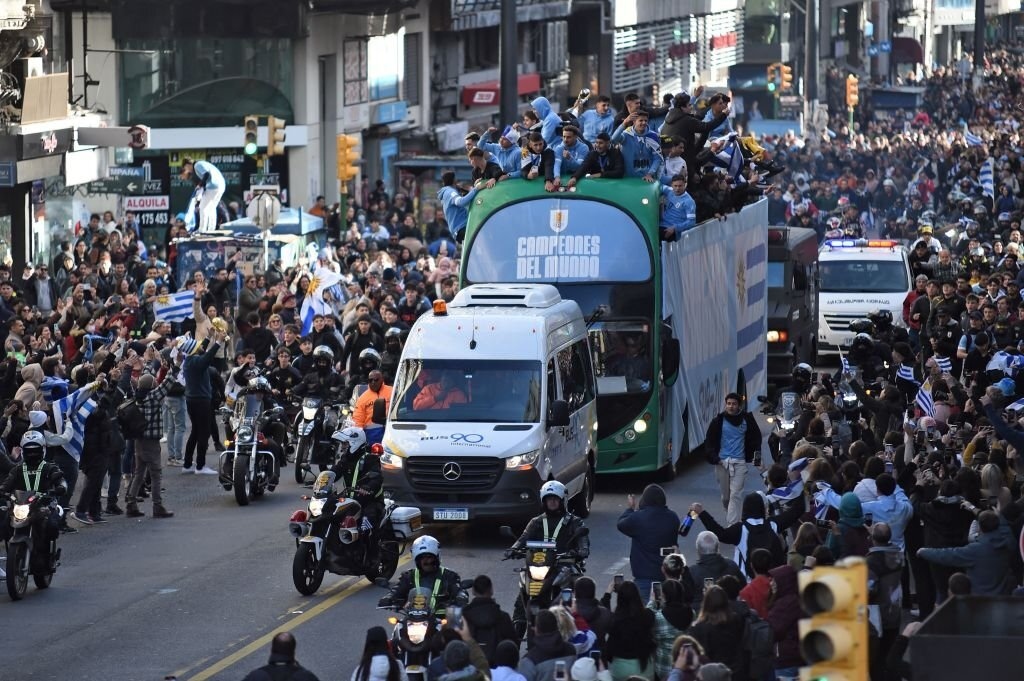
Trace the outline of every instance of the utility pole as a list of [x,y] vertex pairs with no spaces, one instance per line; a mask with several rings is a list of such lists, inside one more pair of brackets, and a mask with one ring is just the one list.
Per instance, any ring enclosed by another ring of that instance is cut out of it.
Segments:
[[502,0],[501,4],[500,55],[500,114],[501,118],[499,127],[511,124],[518,120],[518,41],[516,9],[516,0]]
[[818,40],[819,0],[806,0],[805,11],[805,54],[804,87],[806,100],[812,104],[818,101]]
[[982,0],[975,0],[975,7],[974,48],[974,87],[976,91],[980,87],[983,79],[984,61],[985,33],[986,24],[985,11],[985,2]]

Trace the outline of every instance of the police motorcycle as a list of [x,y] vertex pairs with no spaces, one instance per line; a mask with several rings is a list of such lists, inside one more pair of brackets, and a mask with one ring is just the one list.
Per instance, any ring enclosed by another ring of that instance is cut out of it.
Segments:
[[236,396],[229,418],[229,422],[233,436],[227,443],[227,447],[219,456],[219,479],[226,492],[233,489],[236,502],[241,506],[246,506],[253,500],[268,491],[274,491],[279,481],[280,471],[279,457],[275,449],[284,445],[267,438],[265,432],[267,424],[280,417],[284,410],[279,405],[265,410],[266,401],[272,393],[272,389],[265,376],[253,376]]
[[[296,542],[296,551],[293,559],[292,572],[294,586],[303,595],[311,595],[318,590],[326,572],[342,575],[365,575],[371,582],[390,579],[397,569],[399,558],[414,534],[423,527],[419,508],[399,506],[385,492],[383,515],[376,533],[377,549],[375,558],[363,538],[361,504],[349,496],[350,490],[336,487],[336,475],[328,469],[317,476],[311,495],[302,497],[308,501],[307,508],[296,510],[290,517],[289,532]],[[378,456],[384,451],[380,445],[374,445],[370,452]]]
[[760,395],[757,400],[763,404],[761,413],[767,416],[766,421],[773,426],[768,440],[769,448],[774,461],[789,460],[798,440],[797,436],[798,424],[803,412],[802,395],[810,388],[812,381],[812,369],[807,363],[799,363],[793,368],[792,381],[788,389],[778,393],[776,402],[772,402]]
[[342,389],[333,388],[329,399],[313,395],[300,398],[301,408],[296,418],[295,431],[296,440],[295,451],[294,475],[296,483],[304,484],[306,471],[311,471],[311,465],[319,465],[321,472],[332,465],[332,456],[334,449],[330,436],[338,429],[343,403],[340,399]]
[[41,530],[44,534],[50,525],[48,521],[51,515],[62,513],[55,497],[33,491],[15,491],[9,499],[10,509],[0,508],[0,517],[6,509],[10,514],[9,537],[6,542],[6,587],[11,600],[21,600],[27,591],[28,579],[30,574],[38,590],[49,588],[53,576],[60,562],[61,551],[57,546],[57,532],[49,537],[40,535]]
[[[585,563],[572,549],[563,553],[557,552],[555,541],[527,541],[522,549],[512,549],[504,560],[523,559],[524,565],[513,570],[519,574],[519,590],[512,615],[513,625],[522,639],[532,627],[537,613],[559,603],[563,590],[572,589],[577,579],[585,573]],[[581,527],[574,534],[567,545],[574,546],[578,541],[589,534],[589,528]],[[499,530],[501,536],[516,541],[517,537],[509,526],[502,526]]]

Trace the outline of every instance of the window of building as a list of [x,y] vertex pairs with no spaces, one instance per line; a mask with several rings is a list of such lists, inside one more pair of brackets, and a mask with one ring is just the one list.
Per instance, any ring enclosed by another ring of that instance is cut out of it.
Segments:
[[367,42],[361,39],[344,40],[343,51],[343,65],[344,105],[349,106],[368,102],[367,79]]
[[368,51],[369,55],[368,64],[369,96],[371,101],[378,101],[398,98],[403,77],[404,67],[403,49],[404,45],[404,27],[397,33],[372,37],[369,41]]
[[415,106],[421,104],[421,50],[422,34],[418,33],[404,35],[404,67],[403,98],[409,106]]
[[499,27],[488,27],[472,30],[467,32],[463,41],[464,51],[464,71],[473,71],[496,67],[499,63]]

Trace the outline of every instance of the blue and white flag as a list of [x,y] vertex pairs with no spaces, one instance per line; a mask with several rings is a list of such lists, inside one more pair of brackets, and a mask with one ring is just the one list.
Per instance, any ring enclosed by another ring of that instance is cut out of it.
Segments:
[[847,374],[852,372],[851,367],[846,356],[841,354],[840,356],[841,360],[841,365],[842,373]]
[[964,137],[968,147],[979,147],[984,146],[984,140],[980,137],[970,132],[966,125],[964,127]]
[[171,294],[158,296],[154,302],[153,307],[156,321],[169,322],[181,322],[194,316],[193,311],[193,305],[194,295],[193,291],[187,290]]
[[923,413],[930,417],[934,417],[934,404],[932,396],[930,379],[926,379],[924,383],[920,388],[917,394],[915,402],[919,406]]
[[744,160],[741,144],[739,142],[736,134],[731,134],[728,141],[723,149],[723,153],[725,157],[726,167],[729,177],[733,180],[734,184],[746,184],[746,180],[743,176]]
[[994,199],[994,163],[992,158],[988,158],[982,165],[979,174],[979,179],[984,195]]
[[763,340],[767,331],[766,323],[767,247],[763,237],[755,229],[736,239],[737,281],[738,288],[737,303],[737,321],[736,342],[737,364],[747,381],[751,381],[761,372],[766,370],[766,358]]
[[952,363],[950,358],[949,358],[936,355],[932,357],[942,373],[946,374],[952,372]]
[[69,417],[72,421],[73,434],[71,440],[64,448],[76,461],[80,461],[84,446],[84,434],[85,422],[96,408],[98,404],[92,396],[94,389],[90,388],[82,388],[59,400],[54,404],[53,413],[57,433],[62,433],[65,426],[65,419]]
[[920,382],[916,379],[913,368],[905,364],[901,364],[898,369],[896,375],[897,379],[901,379],[912,383],[916,385],[920,385]]
[[318,268],[314,273],[306,292],[301,309],[302,329],[302,336],[308,335],[312,327],[313,319],[316,314],[334,315],[334,311],[330,305],[323,300],[323,295],[325,291],[339,284],[343,280],[341,275],[325,268]]
[[40,388],[43,394],[44,401],[48,404],[51,404],[68,394],[68,389],[69,381],[56,377],[45,377],[41,383]]

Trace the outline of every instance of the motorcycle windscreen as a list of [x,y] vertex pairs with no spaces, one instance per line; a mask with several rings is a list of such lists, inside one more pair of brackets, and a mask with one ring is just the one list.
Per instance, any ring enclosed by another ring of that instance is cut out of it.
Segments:
[[424,587],[418,587],[410,590],[407,598],[406,609],[407,614],[411,617],[424,617],[430,614],[434,608],[433,595],[431,589]]
[[785,421],[792,421],[796,420],[799,408],[799,395],[795,392],[783,392],[780,397],[780,404],[781,418]]
[[323,471],[318,475],[313,487],[313,492],[314,496],[326,496],[333,488],[336,477],[334,471]]
[[245,394],[238,398],[235,405],[236,415],[239,419],[251,419],[256,417],[263,411],[263,393]]

